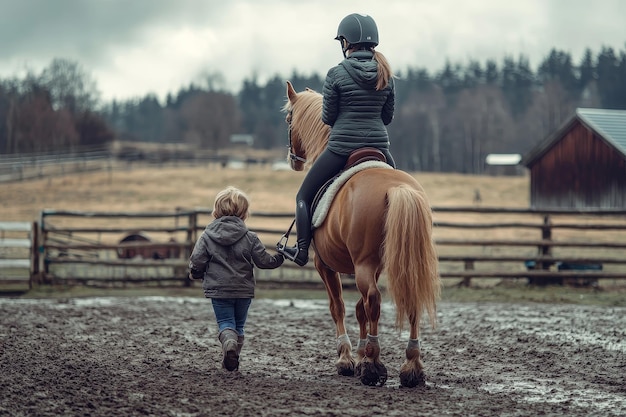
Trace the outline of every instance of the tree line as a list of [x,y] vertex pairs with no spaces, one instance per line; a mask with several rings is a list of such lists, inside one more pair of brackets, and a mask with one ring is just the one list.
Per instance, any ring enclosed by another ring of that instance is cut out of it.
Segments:
[[[419,67],[397,70],[395,119],[389,127],[392,152],[400,168],[413,171],[455,172],[477,174],[483,173],[485,156],[490,153],[524,153],[556,129],[580,107],[626,109],[626,51],[604,47],[595,55],[589,48],[576,64],[569,53],[553,48],[534,71],[526,57],[506,57],[500,62],[489,60],[483,63],[471,60],[466,64],[447,62],[442,69],[433,73]],[[0,80],[0,153],[35,152],[86,145],[105,144],[115,139],[159,143],[184,143],[197,148],[215,151],[229,147],[231,134],[242,133],[254,135],[254,148],[267,149],[285,147],[287,139],[282,108],[285,102],[285,80],[289,79],[298,91],[308,87],[321,92],[325,74],[304,75],[294,72],[288,77],[276,75],[262,84],[254,75],[244,80],[237,95],[220,89],[219,74],[208,74],[204,82],[183,87],[175,94],[169,94],[162,104],[154,94],[128,100],[100,103],[96,83],[76,62],[56,58],[41,74],[29,74],[25,77]]]
[[0,80],[0,154],[39,152],[105,144],[113,140],[116,135],[97,108],[99,94],[94,80],[76,62],[55,58],[40,74],[29,73],[21,79],[16,77]]

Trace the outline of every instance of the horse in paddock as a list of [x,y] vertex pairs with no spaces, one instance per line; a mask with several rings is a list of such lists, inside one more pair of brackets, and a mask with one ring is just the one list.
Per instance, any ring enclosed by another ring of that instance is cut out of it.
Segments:
[[[440,291],[437,256],[432,236],[432,213],[426,194],[417,180],[407,173],[387,166],[380,166],[359,170],[339,188],[322,223],[314,228],[312,246],[315,253],[314,264],[325,285],[329,299],[330,312],[336,325],[337,347],[336,369],[340,375],[357,375],[364,385],[385,385],[388,371],[381,361],[378,331],[382,296],[377,284],[381,273],[386,272],[388,290],[396,310],[395,325],[400,331],[407,320],[410,328],[405,360],[400,369],[400,381],[403,386],[412,387],[425,384],[419,339],[419,327],[423,312],[427,312],[433,329],[436,324],[436,304]],[[287,102],[284,108],[289,131],[289,162],[293,170],[301,171],[313,163],[326,146],[331,128],[321,121],[322,95],[310,89],[298,93],[287,80]],[[359,326],[359,339],[355,359],[345,325],[345,305],[343,300],[340,273],[354,274],[356,285],[361,297],[356,304],[356,316]]]

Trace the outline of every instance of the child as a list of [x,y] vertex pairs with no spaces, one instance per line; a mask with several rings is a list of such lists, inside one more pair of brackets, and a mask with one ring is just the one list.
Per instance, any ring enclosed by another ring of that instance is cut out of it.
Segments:
[[244,327],[255,289],[255,281],[253,273],[254,265],[262,269],[273,269],[280,266],[284,259],[281,254],[273,255],[269,254],[256,234],[248,229],[244,222],[249,214],[249,200],[245,193],[234,187],[229,186],[217,194],[214,205],[213,214],[215,220],[208,225],[196,243],[190,258],[190,279],[203,279],[204,296],[211,299],[219,330],[218,338],[221,343],[223,356],[222,366],[229,371],[237,370],[239,366],[239,355],[244,342]]

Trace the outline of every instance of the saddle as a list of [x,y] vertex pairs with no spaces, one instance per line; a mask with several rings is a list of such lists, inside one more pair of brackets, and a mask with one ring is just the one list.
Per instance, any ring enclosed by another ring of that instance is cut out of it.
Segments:
[[[317,192],[312,202],[310,210],[311,215],[311,228],[315,229],[323,223],[331,203],[336,193],[351,176],[362,170],[372,168],[381,168],[394,169],[387,162],[385,155],[379,150],[375,148],[367,147],[353,151],[349,156],[345,165],[339,173],[327,181]],[[277,244],[277,248],[285,246],[289,235],[296,220],[294,219],[290,227]]]
[[387,162],[385,156],[383,152],[376,148],[366,147],[355,150],[351,153],[344,168],[342,172],[362,162],[375,160],[376,161]]
[[[321,224],[332,199],[335,193],[348,178],[360,170],[358,166],[362,164],[363,169],[374,167],[382,167],[393,168],[387,164],[385,155],[379,150],[375,148],[366,148],[355,149],[350,155],[343,169],[336,175],[330,179],[319,189],[314,198],[311,207],[311,213],[313,213],[313,229],[319,223]],[[343,175],[344,179],[337,187],[333,186],[334,190],[327,197],[326,194],[330,187]],[[321,200],[327,200],[325,206],[327,207],[319,207]]]

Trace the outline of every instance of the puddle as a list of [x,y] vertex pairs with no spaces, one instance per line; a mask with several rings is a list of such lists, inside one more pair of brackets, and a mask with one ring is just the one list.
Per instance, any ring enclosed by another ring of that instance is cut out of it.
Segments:
[[599,411],[613,409],[626,409],[626,396],[619,394],[608,393],[594,389],[580,389],[569,387],[564,388],[558,385],[558,381],[546,380],[539,380],[535,381],[511,381],[505,384],[501,383],[487,383],[480,388],[490,393],[507,393],[520,395],[522,401],[530,403],[546,403],[553,404],[564,403],[582,408]]

